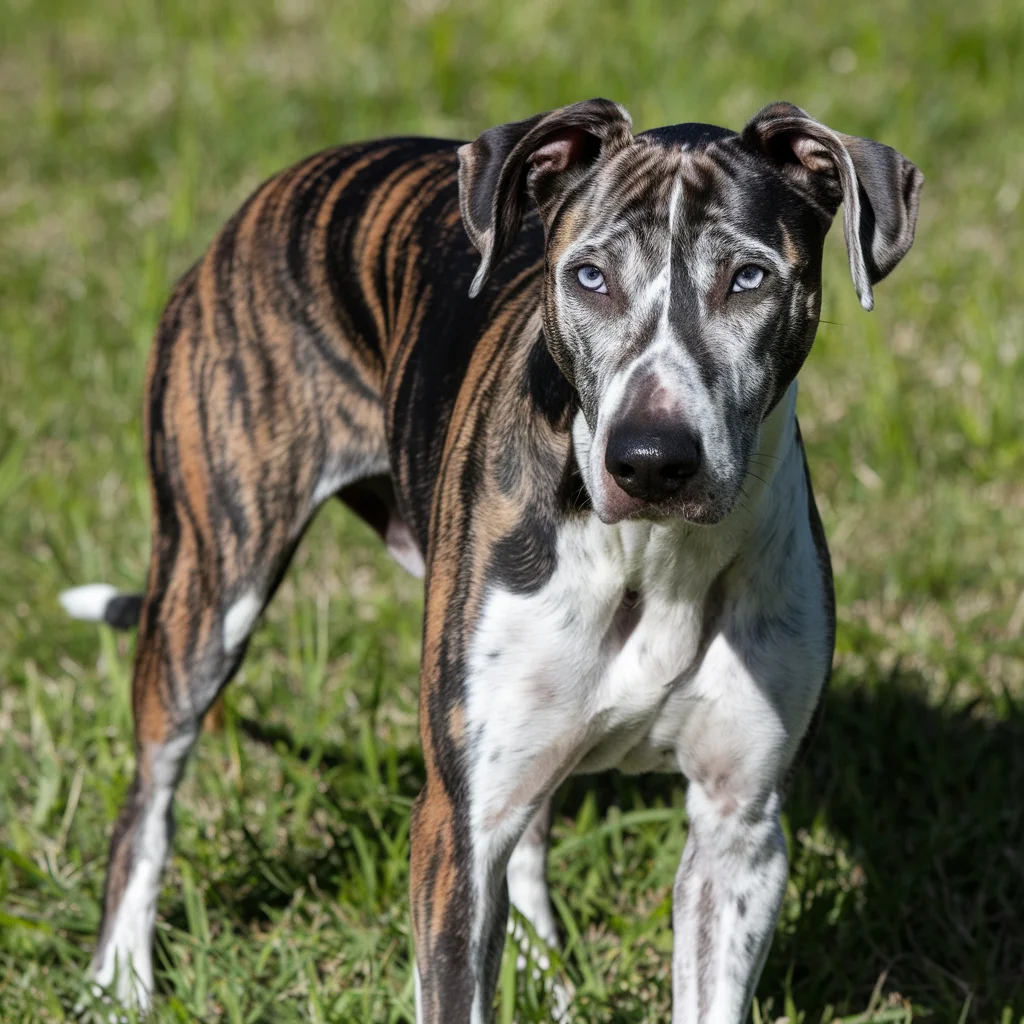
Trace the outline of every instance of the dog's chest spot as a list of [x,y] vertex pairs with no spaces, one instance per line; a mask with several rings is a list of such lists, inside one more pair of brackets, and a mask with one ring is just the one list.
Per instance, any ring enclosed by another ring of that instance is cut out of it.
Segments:
[[635,589],[626,589],[621,601],[613,614],[610,626],[602,641],[603,646],[616,652],[620,650],[635,630],[642,617],[642,595],[640,591]]

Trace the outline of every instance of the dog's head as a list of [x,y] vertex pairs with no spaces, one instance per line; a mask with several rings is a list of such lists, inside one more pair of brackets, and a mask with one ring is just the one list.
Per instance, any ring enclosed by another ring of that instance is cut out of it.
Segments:
[[483,259],[470,291],[474,296],[511,245],[531,199],[538,208],[546,233],[543,323],[552,356],[578,393],[583,419],[576,439],[588,452],[580,466],[596,512],[607,523],[633,517],[677,515],[695,522],[714,523],[730,512],[739,492],[764,419],[793,381],[811,346],[819,319],[823,239],[841,202],[853,282],[865,309],[872,309],[872,286],[894,268],[912,244],[922,177],[916,166],[886,145],[836,133],[788,103],[771,104],[756,115],[740,134],[706,125],[686,124],[633,135],[628,113],[608,100],[592,100],[487,131],[459,150],[460,200],[464,226]]

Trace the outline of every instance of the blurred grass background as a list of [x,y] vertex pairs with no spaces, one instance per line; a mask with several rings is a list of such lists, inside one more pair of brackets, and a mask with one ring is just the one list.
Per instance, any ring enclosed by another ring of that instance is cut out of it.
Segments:
[[[323,146],[392,132],[468,137],[491,125],[598,94],[624,102],[639,129],[691,119],[738,127],[766,101],[788,98],[838,130],[877,138],[905,152],[928,176],[915,248],[864,315],[855,301],[838,232],[828,245],[823,324],[802,381],[800,414],[837,570],[840,619],[836,676],[823,730],[793,789],[786,820],[794,868],[782,920],[755,1006],[755,1021],[1024,1021],[1024,574],[1021,406],[1024,332],[1024,7],[1016,0],[892,0],[884,5],[738,0],[605,0],[205,1],[6,0],[0,29],[0,1020],[26,1022],[67,1020],[97,925],[107,834],[131,775],[129,683],[131,640],[64,620],[55,602],[60,588],[97,579],[136,589],[147,565],[148,514],[140,436],[142,366],[169,287],[261,178]],[[157,1021],[412,1021],[407,895],[408,808],[423,778],[414,725],[420,591],[339,507],[317,521],[229,694],[227,731],[204,741],[180,791],[177,846],[159,911]],[[670,999],[670,887],[686,829],[677,779],[576,779],[562,796],[549,865],[567,946],[559,966],[577,988],[577,1020],[666,1021]],[[543,987],[503,971],[501,1020],[546,1020]]]

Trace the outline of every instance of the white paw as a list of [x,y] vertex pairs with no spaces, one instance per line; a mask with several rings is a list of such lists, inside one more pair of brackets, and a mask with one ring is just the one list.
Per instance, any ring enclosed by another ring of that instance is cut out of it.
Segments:
[[101,1024],[130,1024],[131,1020],[138,1020],[144,1017],[150,1007],[152,986],[151,975],[148,971],[148,958],[143,958],[143,974],[134,968],[134,963],[128,953],[112,951],[98,963],[94,962],[90,967],[86,982],[87,990],[75,1004],[74,1013],[79,1020]]
[[88,991],[80,997],[73,1007],[74,1018],[84,1024],[130,1024],[129,1017],[122,1007],[95,982],[90,981]]
[[551,960],[547,950],[557,948],[557,938],[552,924],[551,937],[538,934],[537,940],[533,940],[521,922],[510,916],[507,928],[508,933],[518,945],[519,950],[516,966],[519,972],[525,971],[528,967],[532,967],[532,977],[535,982],[542,982],[545,992],[549,995],[552,1006],[552,1021],[557,1022],[567,1021],[572,997],[572,987],[566,979],[551,975]]
[[552,1021],[559,1022],[569,1021],[569,1009],[571,1004],[573,991],[568,982],[553,978],[550,990],[553,1007]]

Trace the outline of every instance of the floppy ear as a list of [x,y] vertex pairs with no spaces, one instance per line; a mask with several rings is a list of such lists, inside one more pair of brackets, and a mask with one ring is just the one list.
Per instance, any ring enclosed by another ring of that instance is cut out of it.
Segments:
[[547,221],[568,188],[586,174],[601,156],[632,143],[631,118],[623,108],[608,100],[594,99],[487,130],[473,142],[459,147],[459,190],[461,214],[466,231],[483,258],[470,288],[470,296],[475,298],[493,268],[507,252],[519,228],[529,197],[533,197]]
[[802,109],[787,103],[775,103],[764,108],[746,125],[741,139],[748,148],[768,158],[833,217],[840,202],[844,205],[844,231],[854,284],[864,309],[873,309],[872,285],[883,279],[907,253],[913,241],[923,176],[916,166],[892,148],[873,141],[837,133],[807,115]]

